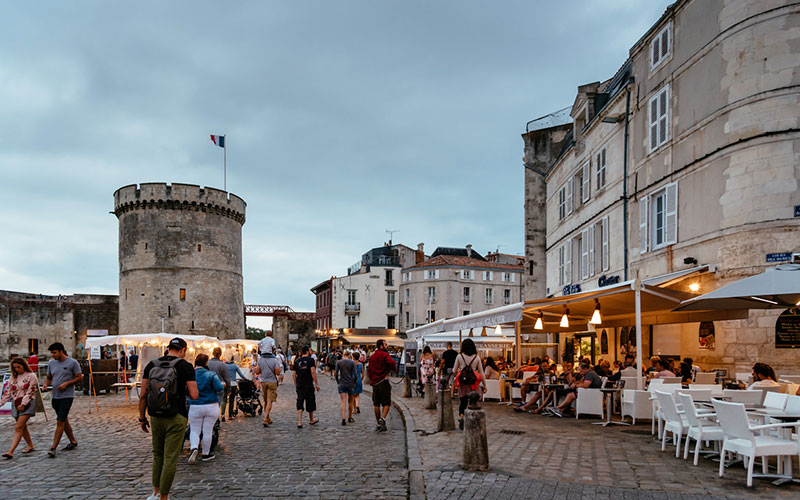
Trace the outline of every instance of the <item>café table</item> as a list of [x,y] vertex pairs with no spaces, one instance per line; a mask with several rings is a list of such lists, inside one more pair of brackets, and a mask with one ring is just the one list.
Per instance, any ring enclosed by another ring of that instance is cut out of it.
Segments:
[[623,388],[602,388],[599,390],[603,393],[606,404],[606,420],[603,422],[595,422],[594,425],[601,425],[605,427],[612,424],[619,425],[631,425],[631,424],[622,420],[618,421],[612,421],[612,413],[614,405],[614,399],[616,395],[621,395]]

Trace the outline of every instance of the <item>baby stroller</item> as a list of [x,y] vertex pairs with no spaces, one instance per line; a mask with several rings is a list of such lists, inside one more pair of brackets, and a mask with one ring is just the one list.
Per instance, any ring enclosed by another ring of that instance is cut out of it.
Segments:
[[[220,426],[220,422],[219,417],[214,424],[213,429],[211,446],[209,451],[202,451],[205,453],[211,453],[215,449],[217,445],[219,440]],[[190,436],[190,425],[187,425],[184,437],[184,441],[189,440]],[[200,437],[201,443],[203,435],[201,430]]]
[[257,386],[253,381],[246,379],[239,379],[238,384],[237,405],[233,415],[237,415],[240,410],[246,415],[250,416],[261,415],[263,412],[263,407],[260,398],[260,391]]

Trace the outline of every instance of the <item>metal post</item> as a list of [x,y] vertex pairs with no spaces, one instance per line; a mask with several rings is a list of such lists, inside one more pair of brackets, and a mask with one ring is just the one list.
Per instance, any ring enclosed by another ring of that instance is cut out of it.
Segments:
[[521,321],[515,322],[515,340],[516,344],[515,348],[516,362],[516,370],[519,370],[521,367]]
[[224,154],[224,191],[227,191],[226,180],[227,176],[226,171],[226,165],[227,145],[227,140],[226,136],[222,136],[224,139],[224,148],[223,146]]
[[636,359],[638,374],[638,389],[644,389],[644,382],[642,372],[643,365],[642,352],[643,347],[642,342],[641,302],[641,280],[637,278],[632,285],[635,292],[635,313],[637,350]]

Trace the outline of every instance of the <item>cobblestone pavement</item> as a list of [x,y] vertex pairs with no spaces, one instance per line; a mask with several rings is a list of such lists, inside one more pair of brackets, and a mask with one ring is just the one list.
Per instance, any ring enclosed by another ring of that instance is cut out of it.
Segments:
[[[318,499],[359,498],[408,498],[408,484],[404,427],[399,413],[393,409],[389,420],[390,432],[375,434],[370,396],[362,397],[362,414],[356,416],[356,422],[342,428],[338,408],[338,396],[335,385],[325,376],[320,375],[322,390],[317,396],[319,425],[296,428],[294,386],[286,383],[279,388],[279,399],[272,413],[273,426],[262,428],[262,418],[238,416],[234,421],[223,423],[215,461],[187,465],[188,441],[182,454],[172,492],[176,499],[221,499],[310,498]],[[100,413],[94,412],[93,400],[78,396],[70,416],[79,444],[77,450],[60,452],[55,460],[46,458],[54,427],[54,414],[48,411],[49,422],[40,414],[33,419],[30,429],[37,451],[30,455],[21,454],[25,444],[17,449],[13,461],[0,461],[0,498],[29,499],[143,499],[151,494],[150,479],[151,455],[150,436],[139,431],[135,404],[126,404],[124,395],[99,395]],[[13,434],[12,418],[0,416],[0,449],[5,452]],[[65,436],[60,447],[67,443]]]
[[[718,477],[718,463],[702,458],[697,468],[687,461],[674,458],[674,446],[661,453],[660,443],[651,437],[649,420],[634,427],[620,426],[603,427],[591,424],[597,419],[557,418],[514,413],[510,407],[492,402],[481,403],[486,413],[491,472],[486,473],[469,473],[460,469],[463,441],[461,431],[437,432],[437,414],[435,410],[425,410],[422,398],[401,398],[401,404],[411,413],[413,426],[418,434],[428,499],[493,498],[609,498],[641,499],[680,498],[800,498],[800,484],[777,486],[765,480],[754,479],[754,486],[748,489],[745,485],[746,473],[740,465],[727,468],[724,479]],[[799,477],[796,459],[793,473]],[[502,431],[523,432],[519,434],[509,434]]]

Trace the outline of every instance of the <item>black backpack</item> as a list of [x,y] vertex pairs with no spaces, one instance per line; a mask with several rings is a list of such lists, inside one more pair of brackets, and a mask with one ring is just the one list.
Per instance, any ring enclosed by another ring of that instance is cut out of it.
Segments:
[[147,403],[147,408],[149,415],[159,417],[171,417],[176,415],[179,409],[178,392],[178,379],[176,365],[182,359],[177,357],[172,360],[155,360],[148,376]]
[[462,386],[470,386],[474,385],[477,380],[477,378],[473,369],[470,364],[466,362],[466,360],[462,354],[462,359],[464,359],[466,366],[459,371],[458,378],[459,384]]

